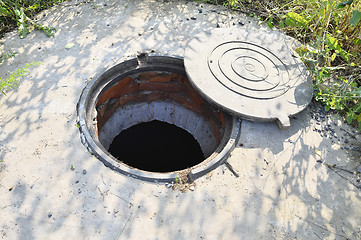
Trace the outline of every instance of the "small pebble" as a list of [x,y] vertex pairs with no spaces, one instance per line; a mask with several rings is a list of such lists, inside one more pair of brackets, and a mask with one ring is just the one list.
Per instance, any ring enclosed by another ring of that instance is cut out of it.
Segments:
[[53,212],[49,212],[48,214],[48,218],[51,218],[53,214],[51,213]]
[[84,168],[82,172],[84,174],[84,176],[87,172]]
[[357,179],[356,182],[359,183],[361,182],[361,179]]
[[199,13],[202,13],[204,11],[202,9],[198,9]]
[[191,17],[191,20],[197,20],[197,17]]
[[194,191],[194,186],[191,186],[189,189],[192,191]]
[[347,146],[344,147],[345,150],[349,150],[349,147]]
[[78,184],[79,182],[79,180],[76,180],[75,183]]
[[347,140],[346,138],[344,142],[347,144],[349,142],[348,138]]
[[361,173],[361,166],[358,166],[356,169],[358,173]]
[[80,194],[82,192],[81,189],[78,189],[78,193]]

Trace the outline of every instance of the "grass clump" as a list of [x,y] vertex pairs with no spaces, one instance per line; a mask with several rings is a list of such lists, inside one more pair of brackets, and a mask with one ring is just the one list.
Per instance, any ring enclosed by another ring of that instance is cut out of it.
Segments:
[[16,27],[18,31],[21,38],[25,38],[29,33],[35,29],[43,31],[47,36],[52,37],[56,32],[55,28],[43,26],[34,20],[33,19],[34,16],[43,10],[47,9],[56,4],[66,1],[67,0],[0,0],[0,38],[5,34],[3,33],[10,31]]
[[6,95],[6,92],[10,90],[15,88],[15,87],[19,86],[20,81],[21,77],[25,76],[26,75],[30,72],[30,69],[41,64],[40,62],[33,62],[26,64],[24,67],[16,69],[14,72],[9,72],[9,77],[3,80],[0,76],[0,92],[5,95]]
[[258,0],[254,1],[244,0],[207,0],[203,2],[221,4],[227,7],[245,12],[252,16],[254,16],[266,23],[271,29],[277,27],[300,41],[303,45],[295,50],[308,67],[312,75],[314,86],[314,99],[324,104],[326,110],[334,110],[340,113],[346,118],[347,122],[357,124],[361,130],[361,15],[361,5],[360,0],[298,0],[290,1],[278,0],[274,1]]

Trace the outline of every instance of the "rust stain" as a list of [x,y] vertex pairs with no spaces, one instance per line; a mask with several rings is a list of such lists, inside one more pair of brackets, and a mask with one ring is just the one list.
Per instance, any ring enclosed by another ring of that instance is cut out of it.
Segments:
[[221,112],[220,111],[219,118],[221,122],[222,126],[225,126],[225,119],[224,114],[225,113]]

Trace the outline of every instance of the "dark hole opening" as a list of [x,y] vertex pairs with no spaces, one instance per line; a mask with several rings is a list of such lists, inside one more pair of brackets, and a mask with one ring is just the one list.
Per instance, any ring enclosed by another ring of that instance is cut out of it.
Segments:
[[200,146],[196,139],[187,131],[173,124],[154,120],[155,121],[141,123],[133,126],[119,133],[113,140],[108,151],[115,157],[129,166],[142,170],[154,172],[168,172],[185,169],[196,165],[200,163],[204,160],[204,156]]

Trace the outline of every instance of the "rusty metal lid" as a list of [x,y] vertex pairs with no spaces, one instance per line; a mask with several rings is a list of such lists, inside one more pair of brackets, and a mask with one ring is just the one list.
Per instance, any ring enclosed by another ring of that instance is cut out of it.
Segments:
[[279,34],[260,30],[247,30],[235,28],[215,29],[208,32],[202,32],[195,36],[188,44],[185,51],[184,63],[186,72],[192,84],[209,102],[213,103],[224,110],[236,116],[253,121],[277,121],[282,129],[290,125],[289,117],[303,110],[311,101],[313,96],[312,81],[306,68],[300,60],[292,56],[291,52],[285,44]]

